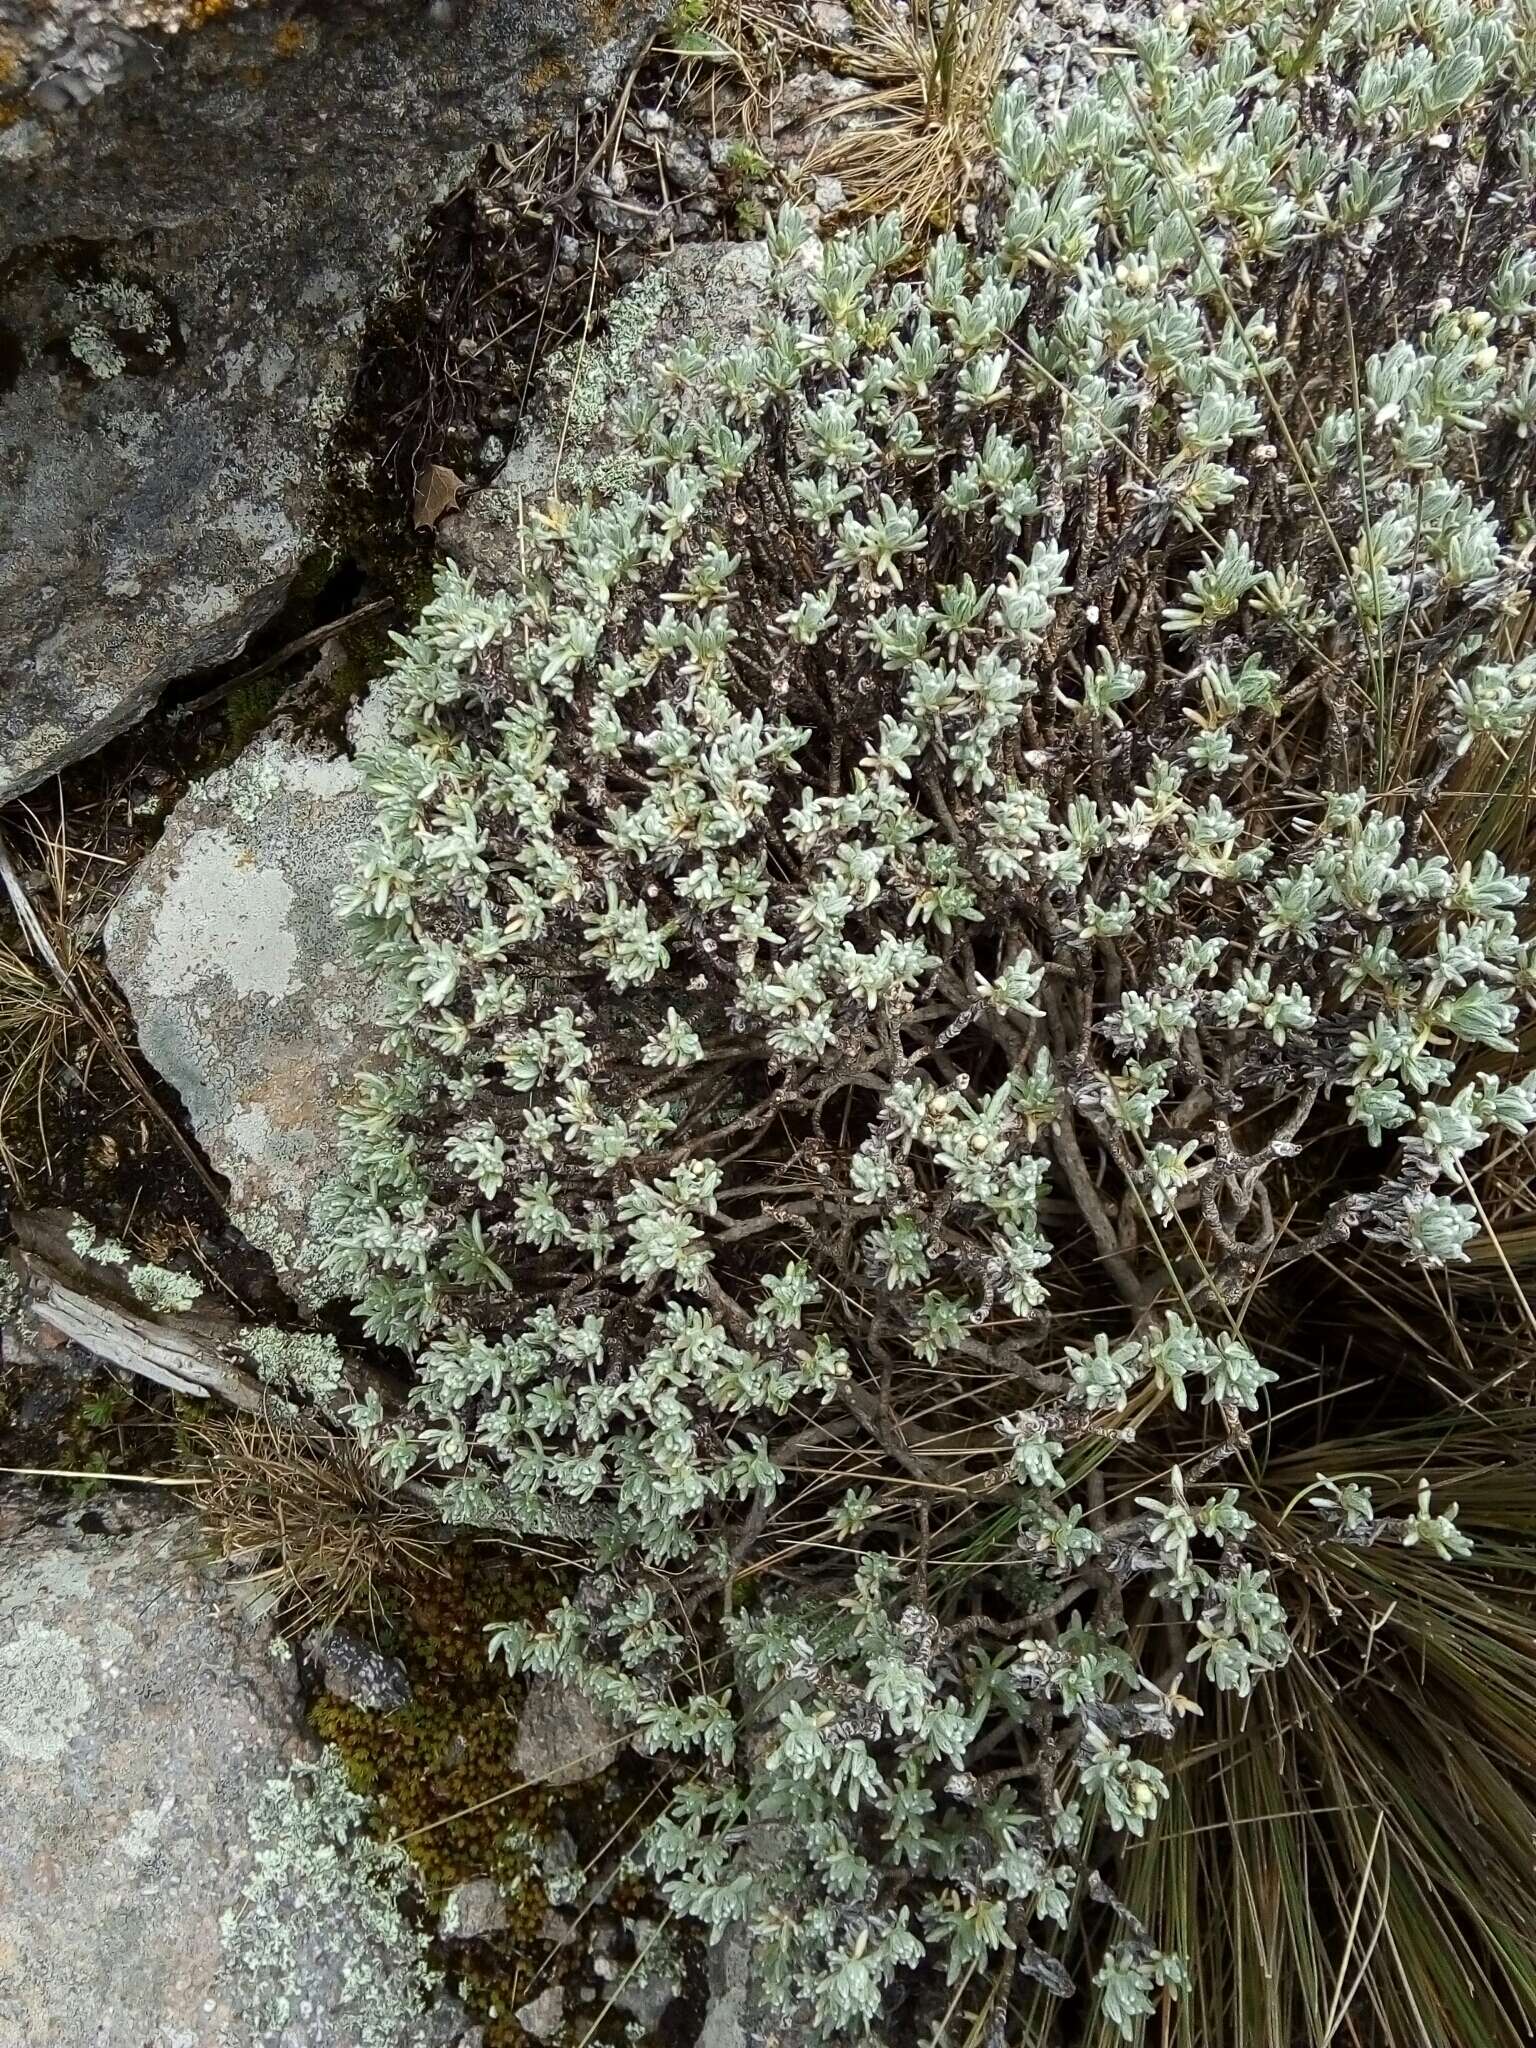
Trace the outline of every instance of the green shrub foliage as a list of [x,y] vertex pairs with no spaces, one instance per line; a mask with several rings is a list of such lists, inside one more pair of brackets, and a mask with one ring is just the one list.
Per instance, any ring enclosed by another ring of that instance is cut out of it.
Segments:
[[[586,1566],[567,1601],[494,1640],[511,1664],[574,1678],[648,1751],[677,1758],[676,1791],[644,1847],[673,1904],[718,1932],[746,1923],[757,1982],[793,2040],[883,2039],[894,2012],[936,2018],[967,1983],[1083,1989],[1126,2034],[1182,1981],[1179,1960],[1114,1898],[1113,1856],[1151,1825],[1167,1792],[1158,1747],[1207,1687],[1245,1695],[1288,1655],[1270,1537],[1243,1507],[1245,1448],[1267,1414],[1346,1368],[1267,1345],[1268,1305],[1373,1241],[1428,1267],[1458,1260],[1480,1224],[1465,1161],[1536,1123],[1536,1087],[1516,1051],[1536,959],[1487,818],[1536,714],[1530,633],[1536,22],[1529,0],[1344,0],[1320,11],[1224,0],[1165,26],[1054,121],[1009,91],[995,111],[996,173],[974,229],[910,257],[888,221],[819,244],[791,207],[771,231],[772,287],[744,346],[681,348],[626,411],[641,487],[529,515],[518,586],[486,593],[449,571],[395,664],[395,733],[369,765],[379,824],[344,903],[394,1003],[386,1057],[361,1086],[331,1254],[374,1336],[413,1357],[408,1414],[356,1413],[388,1473],[436,1472],[453,1515],[558,1536]],[[1296,1528],[1465,1552],[1454,1509],[1425,1486],[1413,1515],[1389,1518],[1344,1474],[1296,1503]]]

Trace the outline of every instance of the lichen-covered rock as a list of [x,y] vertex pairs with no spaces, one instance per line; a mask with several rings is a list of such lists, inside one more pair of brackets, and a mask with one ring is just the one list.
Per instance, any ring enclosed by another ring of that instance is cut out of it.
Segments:
[[375,1014],[376,990],[332,916],[331,897],[350,845],[365,834],[371,811],[358,768],[347,756],[325,757],[269,733],[187,795],[112,913],[106,935],[109,964],[133,1011],[143,1052],[180,1096],[211,1163],[230,1183],[232,1213],[251,1240],[269,1252],[288,1291],[308,1303],[322,1298],[311,1209],[336,1163],[337,1102],[349,1087]]
[[553,2042],[559,2040],[564,2024],[564,1988],[559,1983],[550,1985],[514,2013],[513,2017],[524,2033],[539,2042]]
[[627,1916],[623,1924],[627,1940],[620,1943],[611,1927],[598,1926],[593,1939],[592,1971],[599,1984],[609,1986],[605,1999],[639,2025],[641,2039],[667,2039],[666,2017],[682,1989],[677,1953],[663,1928],[643,1915]]
[[[376,1839],[366,1830],[367,1802],[351,1788],[339,1756],[327,1749],[316,1762],[297,1762],[286,1776],[266,1781],[246,1821],[255,1867],[220,1924],[228,1965],[247,1993],[249,2014],[266,2048],[307,2048],[311,2040],[358,2048],[481,2048],[483,2032],[466,2026],[462,2008],[442,1991],[442,1975],[433,1963],[413,1867],[400,1845]],[[325,1973],[315,1983],[313,1958],[334,1957],[340,1974],[339,1996]]]
[[593,1778],[614,1763],[620,1744],[610,1724],[596,1711],[579,1689],[554,1678],[537,1676],[531,1680],[518,1727],[514,1752],[514,1766],[528,1781],[557,1788]]
[[475,571],[487,588],[515,582],[519,558],[519,509],[558,495],[573,499],[593,484],[617,489],[637,481],[641,470],[624,446],[615,420],[619,401],[644,381],[651,365],[683,341],[708,337],[725,350],[745,338],[767,286],[768,264],[765,244],[713,242],[681,244],[612,301],[602,339],[585,348],[573,343],[555,354],[544,369],[536,419],[488,486],[462,512],[448,515],[438,529],[445,549],[462,568]]
[[748,1943],[740,1928],[731,1928],[721,1935],[710,1947],[708,1964],[709,2002],[695,2048],[747,2048],[746,2020],[753,2003],[750,1990]]
[[[194,1528],[153,1503],[124,1505],[109,1494],[66,1513],[14,1494],[0,1501],[0,2022],[0,2048],[145,2048],[329,2048],[360,2040],[356,1964],[368,1953],[383,2003],[398,1996],[394,1958],[372,1953],[369,1920],[382,1919],[365,1844],[355,1858],[350,1837],[306,1874],[291,1858],[285,1910],[303,1933],[288,1961],[286,2021],[265,2031],[248,1977],[227,1948],[221,1917],[247,1920],[259,1862],[250,1816],[280,1803],[294,1771],[304,1799],[312,1745],[302,1730],[294,1663],[193,1558]],[[400,2026],[372,2036],[372,2048],[415,2048],[458,2041],[465,2016],[434,1995],[414,2008],[399,1995]]]
[[0,0],[0,113],[14,119],[20,109],[57,113],[84,106],[109,88],[138,75],[153,64],[160,38],[203,26],[221,14],[245,9],[253,0],[106,0]]
[[[346,405],[368,307],[390,277],[407,237],[485,143],[528,117],[541,79],[567,93],[602,89],[619,63],[583,0],[477,0],[445,22],[421,0],[336,0],[319,10],[146,0],[113,8],[0,0],[0,420],[0,802],[127,728],[172,677],[227,659],[281,606],[300,567],[318,549],[327,436]],[[626,11],[625,36],[643,32],[648,8]]]
[[445,1938],[456,1940],[472,1940],[503,1931],[509,1924],[508,1907],[494,1878],[483,1877],[469,1880],[457,1885],[448,1895],[441,1918],[440,1931]]
[[316,1631],[304,1645],[326,1691],[336,1698],[369,1712],[385,1714],[400,1710],[411,1703],[412,1691],[404,1663],[339,1627],[326,1633]]

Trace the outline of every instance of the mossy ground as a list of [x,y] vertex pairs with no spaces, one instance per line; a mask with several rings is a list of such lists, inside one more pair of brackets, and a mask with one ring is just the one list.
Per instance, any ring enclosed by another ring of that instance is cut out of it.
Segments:
[[[615,2011],[596,2024],[602,2000],[574,2004],[591,1938],[597,1927],[629,1912],[661,1917],[647,1888],[617,1871],[634,1831],[628,1823],[654,1785],[651,1768],[629,1756],[582,1785],[555,1790],[527,1783],[513,1756],[524,1687],[487,1659],[485,1629],[521,1615],[541,1615],[554,1595],[547,1573],[463,1538],[447,1553],[444,1573],[423,1582],[380,1633],[380,1647],[402,1660],[411,1682],[412,1701],[396,1712],[381,1715],[322,1694],[309,1710],[314,1731],[337,1749],[353,1787],[373,1799],[380,1831],[398,1841],[419,1870],[430,1907],[439,1912],[454,1887],[478,1878],[494,1878],[508,1907],[509,1925],[502,1934],[446,1944],[442,1960],[451,1982],[485,2030],[485,2048],[524,2048],[527,2037],[511,2015],[550,1983],[568,1982],[573,2041],[626,2043],[626,2016]],[[562,1836],[573,1845],[582,1888],[558,1903],[566,1927],[576,1924],[576,1939],[560,1944],[539,1862]]]
[[[543,1823],[549,1800],[537,1786],[511,1800],[504,1796],[517,1781],[513,1761],[519,1688],[492,1669],[486,1655],[483,1628],[512,1614],[536,1612],[540,1596],[536,1577],[485,1564],[468,1545],[454,1547],[443,1576],[423,1582],[380,1643],[406,1666],[414,1696],[409,1706],[384,1716],[323,1696],[312,1708],[313,1725],[342,1752],[354,1788],[375,1798],[382,1823],[405,1843],[435,1905],[458,1883],[490,1874],[511,1889],[522,1886],[525,1874],[501,1849],[501,1839],[514,1819],[531,1828]],[[515,1916],[535,1932],[546,1904],[535,1881]]]

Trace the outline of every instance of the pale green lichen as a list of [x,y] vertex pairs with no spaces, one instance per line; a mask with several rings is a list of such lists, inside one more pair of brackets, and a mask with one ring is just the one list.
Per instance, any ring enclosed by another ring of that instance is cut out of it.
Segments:
[[664,272],[653,271],[615,301],[610,312],[607,332],[599,347],[572,345],[557,355],[550,365],[551,381],[565,388],[564,422],[568,438],[578,444],[597,429],[617,396],[629,388],[642,360],[642,351],[662,318],[669,292]]
[[99,324],[87,321],[74,329],[69,336],[70,353],[91,375],[101,381],[108,381],[123,373],[127,367],[126,359],[117,345]]
[[253,820],[280,791],[284,779],[279,759],[268,752],[258,756],[244,758],[229,775],[227,795],[229,807],[235,816],[246,822]]
[[315,1227],[316,1196],[311,1202],[303,1222],[305,1237],[301,1237],[292,1211],[276,1200],[241,1208],[239,1218],[242,1230],[251,1243],[271,1259],[275,1268],[283,1274],[288,1292],[302,1308],[316,1309],[334,1295],[335,1290],[322,1282],[318,1272],[323,1253],[307,1236]]
[[118,375],[125,366],[120,343],[122,335],[131,335],[154,356],[165,356],[171,349],[171,336],[164,310],[152,291],[115,277],[82,286],[72,294],[73,304],[84,317],[84,324],[75,332],[86,337],[86,347],[105,361],[102,344],[119,357],[117,370],[96,371],[96,375]]
[[126,1281],[137,1299],[156,1312],[176,1312],[190,1310],[203,1296],[203,1287],[193,1276],[151,1263],[135,1261],[132,1252],[116,1238],[99,1234],[90,1222],[79,1217],[66,1231],[67,1242],[80,1258],[103,1266],[128,1268]]
[[574,1903],[581,1895],[586,1875],[569,1834],[562,1830],[553,1832],[515,1820],[503,1832],[499,1844],[504,1858],[516,1873],[503,1878],[503,1891],[511,1898],[521,1897],[535,1884],[549,1905],[557,1907]]
[[323,1403],[345,1389],[343,1360],[335,1339],[328,1335],[291,1332],[268,1326],[242,1331],[237,1342],[264,1381]]
[[136,1297],[152,1310],[164,1312],[184,1312],[193,1308],[203,1295],[202,1285],[190,1275],[151,1264],[140,1264],[131,1268],[127,1276],[129,1285]]
[[55,1767],[79,1729],[87,1723],[93,1703],[86,1660],[80,1644],[64,1629],[42,1625],[23,1613],[10,1640],[0,1646],[0,1757],[31,1766]]
[[116,1238],[100,1236],[88,1221],[78,1219],[66,1232],[67,1240],[71,1247],[81,1259],[108,1266],[126,1266],[132,1264],[132,1254]]
[[76,302],[86,314],[96,313],[106,317],[112,325],[134,333],[148,335],[161,324],[160,307],[153,295],[142,288],[114,277],[85,288],[75,294]]
[[249,2009],[259,2030],[277,2034],[300,2017],[318,1959],[332,1955],[344,1944],[340,1999],[330,2010],[337,2037],[362,2048],[413,2048],[442,1979],[430,1963],[428,1942],[409,1919],[402,1903],[414,1885],[413,1867],[400,1847],[375,1841],[367,1833],[368,1803],[350,1788],[335,1752],[327,1749],[316,1763],[297,1763],[286,1777],[268,1781],[247,1821],[255,1862],[237,1908],[224,1914],[220,1929],[227,1959],[249,1984]]
[[8,1265],[0,1264],[0,1324],[9,1323],[21,1312],[25,1299],[25,1292],[18,1276]]

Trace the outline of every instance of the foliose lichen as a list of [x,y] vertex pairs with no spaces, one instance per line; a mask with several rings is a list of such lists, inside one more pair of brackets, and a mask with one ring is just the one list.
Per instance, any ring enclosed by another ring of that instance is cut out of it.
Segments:
[[350,1788],[340,1762],[328,1751],[315,1763],[297,1763],[286,1777],[268,1781],[247,1819],[255,1863],[237,1906],[223,1917],[222,1934],[227,1958],[249,1986],[250,2010],[260,2030],[277,2034],[297,2017],[318,1965],[345,1946],[341,2000],[334,2022],[358,2048],[408,2048],[429,2011],[442,1979],[430,1960],[428,1939],[404,1908],[415,1877],[404,1851],[367,1834],[368,1803]]
[[84,322],[70,330],[68,345],[71,353],[91,375],[101,381],[108,381],[122,374],[128,365],[121,350],[102,327],[94,322]]
[[269,1325],[242,1329],[237,1342],[265,1382],[288,1393],[297,1393],[324,1409],[345,1387],[345,1363],[335,1339],[327,1333],[290,1332]]
[[136,1260],[133,1253],[115,1237],[101,1235],[89,1221],[78,1219],[66,1229],[67,1242],[81,1259],[112,1267],[126,1268],[125,1278],[131,1291],[146,1307],[159,1312],[183,1312],[192,1309],[203,1296],[203,1286],[193,1276],[161,1265]]

